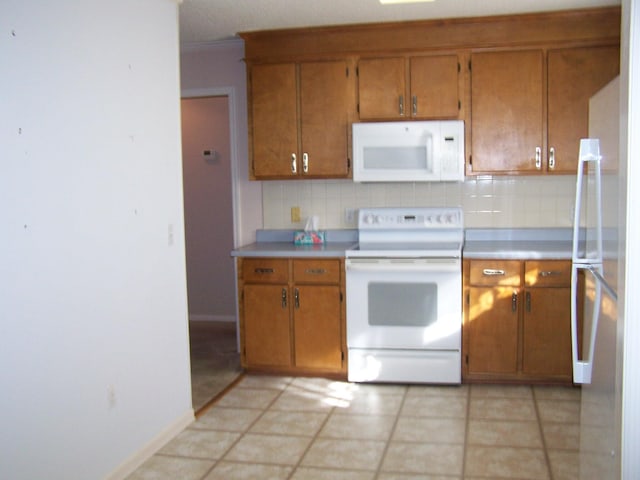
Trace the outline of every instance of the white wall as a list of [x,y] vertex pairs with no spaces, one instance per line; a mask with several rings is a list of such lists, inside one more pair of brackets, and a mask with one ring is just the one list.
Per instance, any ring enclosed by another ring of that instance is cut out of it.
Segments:
[[180,142],[177,5],[175,0],[101,0],[73,1],[3,0],[0,18],[0,230],[0,475],[3,479],[92,479],[122,476],[149,451],[192,420],[188,342]]

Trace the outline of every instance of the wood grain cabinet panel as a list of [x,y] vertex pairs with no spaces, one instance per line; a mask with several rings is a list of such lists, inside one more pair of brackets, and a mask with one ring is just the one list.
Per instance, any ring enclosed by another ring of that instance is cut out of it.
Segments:
[[459,92],[459,62],[457,54],[378,58],[361,58],[358,63],[358,82],[359,116],[360,120],[376,120],[450,118],[458,118],[460,97]]
[[550,50],[548,54],[548,160],[549,170],[556,173],[576,173],[579,148],[579,139],[588,137],[589,99],[619,74],[620,49],[616,46],[600,47],[571,48]]
[[350,99],[349,69],[346,61],[265,64],[257,64],[250,67],[249,82],[250,118],[251,172],[254,179],[301,178],[345,178],[350,173],[348,147],[349,111],[353,108]]
[[536,162],[541,162],[543,142],[544,84],[544,58],[542,50],[525,50],[473,53],[471,59],[471,139],[472,171],[477,172],[506,172],[515,171],[532,173],[539,169]]
[[465,293],[463,335],[463,378],[468,381],[498,381],[572,383],[570,316],[571,290],[570,286],[571,262],[567,260],[510,260],[474,259],[463,261],[463,289]]
[[241,300],[240,313],[241,360],[244,367],[252,370],[296,374],[320,374],[346,377],[346,327],[344,317],[344,262],[339,259],[246,258],[238,258],[238,287]]
[[468,348],[466,354],[468,358],[467,366],[469,375],[478,374],[500,374],[513,375],[517,374],[518,334],[518,321],[519,317],[517,299],[514,303],[514,296],[518,294],[517,288],[501,287],[470,287],[469,292],[469,319],[466,331],[468,338]]
[[244,286],[243,295],[243,319],[244,343],[243,347],[244,359],[247,366],[289,367],[292,363],[291,356],[290,324],[289,319],[290,315],[288,289],[287,285],[250,284]]
[[298,150],[296,77],[296,65],[292,63],[258,65],[252,66],[250,75],[251,121],[252,173],[256,178],[271,177],[291,177],[292,155],[296,155]]
[[559,174],[575,173],[577,166],[579,140],[588,136],[588,99],[619,74],[619,46],[594,46],[556,49],[490,52],[473,53],[471,59],[471,164],[473,172]]

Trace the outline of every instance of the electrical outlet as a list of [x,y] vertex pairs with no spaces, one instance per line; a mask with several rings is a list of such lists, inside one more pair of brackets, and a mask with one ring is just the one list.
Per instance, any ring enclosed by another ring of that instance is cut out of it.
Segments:
[[292,206],[291,209],[291,221],[292,223],[296,223],[300,222],[301,219],[300,214],[300,207],[296,206]]
[[345,214],[344,219],[346,224],[350,224],[354,223],[355,219],[355,214],[356,210],[351,208],[345,208]]

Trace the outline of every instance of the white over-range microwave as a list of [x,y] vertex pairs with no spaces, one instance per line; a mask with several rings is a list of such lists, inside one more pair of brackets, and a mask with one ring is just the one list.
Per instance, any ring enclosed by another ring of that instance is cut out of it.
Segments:
[[353,181],[358,182],[421,182],[444,181],[463,181],[465,164],[464,145],[464,122],[457,120],[438,121],[353,123]]

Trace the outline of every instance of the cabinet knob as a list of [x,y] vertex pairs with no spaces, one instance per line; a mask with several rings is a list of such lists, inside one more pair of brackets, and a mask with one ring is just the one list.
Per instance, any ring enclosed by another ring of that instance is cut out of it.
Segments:
[[309,156],[307,152],[303,153],[303,163],[302,167],[303,169],[303,173],[308,173],[309,167]]
[[549,151],[549,169],[551,170],[555,169],[555,148],[553,147],[551,147]]
[[291,170],[293,174],[296,174],[297,172],[297,158],[295,153],[292,153],[291,156]]
[[541,147],[536,147],[535,152],[535,166],[537,170],[540,170],[542,165],[542,152]]
[[399,112],[400,116],[404,116],[404,99],[403,95],[400,95],[399,98]]
[[412,114],[413,116],[417,116],[417,96],[415,95],[413,96],[412,97]]
[[517,312],[518,295],[517,292],[513,292],[512,295],[512,312]]
[[287,306],[287,292],[286,288],[282,288],[281,301],[282,308],[286,308]]
[[300,307],[300,297],[298,288],[297,287],[294,291],[294,304],[296,309],[299,309]]

